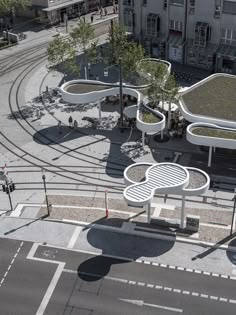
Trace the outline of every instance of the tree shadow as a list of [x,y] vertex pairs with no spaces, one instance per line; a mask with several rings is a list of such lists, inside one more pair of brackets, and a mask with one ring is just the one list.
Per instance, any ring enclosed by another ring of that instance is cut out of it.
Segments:
[[[236,246],[236,239],[234,239],[236,236],[236,232],[224,238],[215,244],[215,246],[208,249],[202,253],[197,255],[193,257],[192,256],[192,261],[194,261],[198,259],[202,259],[209,255],[218,249],[218,245],[222,245],[232,240],[229,245],[231,244],[235,244],[230,246]],[[228,252],[229,253],[230,253],[230,250],[229,252],[227,250],[227,254],[229,258]]]
[[[33,140],[40,145],[56,145],[60,144],[62,145],[67,142],[73,140],[78,140],[78,146],[72,148],[59,154],[52,160],[58,160],[63,156],[74,152],[78,153],[78,159],[80,159],[79,153],[86,156],[87,155],[94,157],[97,162],[95,162],[106,169],[106,174],[112,177],[119,178],[123,178],[123,172],[126,167],[134,163],[134,159],[141,155],[140,144],[136,144],[137,134],[136,134],[129,138],[129,130],[125,130],[122,134],[118,127],[111,130],[96,129],[90,128],[80,128],[74,129],[67,126],[62,126],[60,129],[56,126],[52,126],[38,131],[33,136]],[[108,142],[109,147],[106,152],[104,149],[104,156],[101,155],[101,150],[96,152],[98,142],[102,143],[104,141]],[[130,147],[126,148],[125,143],[128,138],[133,141],[134,145]],[[84,136],[94,136],[90,142],[85,143],[83,139]],[[87,147],[89,147],[89,153],[80,150]],[[75,155],[72,156],[76,159]]]
[[[227,250],[226,254],[227,254],[228,259],[230,260],[232,264],[236,266],[236,251],[233,251]],[[232,237],[234,238],[229,244],[229,246],[234,247],[236,250],[236,232],[234,233],[233,233]]]
[[[148,239],[144,237],[141,237],[102,230],[89,229],[87,233],[87,239],[90,245],[98,249],[102,250],[102,255],[90,258],[79,265],[77,271],[80,278],[85,281],[92,282],[97,281],[105,277],[109,272],[113,265],[129,263],[143,257],[155,257],[160,256],[172,249],[175,243],[175,240],[171,241],[152,239],[153,238]],[[108,219],[105,221],[113,220],[112,225],[114,226],[116,220],[120,221],[122,219],[116,219]],[[128,220],[122,220],[123,223]]]

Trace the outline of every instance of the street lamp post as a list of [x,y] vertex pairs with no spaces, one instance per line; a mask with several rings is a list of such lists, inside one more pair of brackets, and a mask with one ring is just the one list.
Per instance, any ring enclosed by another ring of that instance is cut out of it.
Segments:
[[122,70],[122,65],[121,58],[119,58],[119,76],[120,88],[119,86],[120,90],[120,126],[123,127],[123,91],[122,87],[123,89]]
[[[233,211],[232,218],[231,227],[230,234],[231,236],[233,232],[234,222],[235,215],[236,201],[236,196],[235,194],[233,200],[234,200]],[[236,191],[235,192],[236,194]]]
[[45,169],[42,169],[42,176],[44,187],[46,201],[47,209],[47,214],[49,217],[50,213],[50,209],[48,200],[47,191],[46,184],[46,180]]

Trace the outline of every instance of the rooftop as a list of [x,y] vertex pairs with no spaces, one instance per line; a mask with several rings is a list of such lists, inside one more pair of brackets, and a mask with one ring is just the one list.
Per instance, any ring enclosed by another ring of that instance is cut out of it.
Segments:
[[186,109],[191,113],[195,115],[206,116],[214,118],[227,120],[236,121],[236,76],[221,74],[216,74],[218,75],[213,75],[202,81],[198,83],[193,86],[182,95],[182,100]]

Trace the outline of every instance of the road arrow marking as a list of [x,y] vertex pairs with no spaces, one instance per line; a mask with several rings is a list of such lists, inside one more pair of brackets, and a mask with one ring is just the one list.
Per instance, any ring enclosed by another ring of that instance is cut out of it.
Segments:
[[161,309],[168,310],[173,312],[182,313],[183,311],[183,309],[174,308],[160,305],[154,304],[144,303],[144,301],[140,300],[120,299],[122,298],[118,299],[121,300],[121,301],[129,303],[140,306],[145,306]]

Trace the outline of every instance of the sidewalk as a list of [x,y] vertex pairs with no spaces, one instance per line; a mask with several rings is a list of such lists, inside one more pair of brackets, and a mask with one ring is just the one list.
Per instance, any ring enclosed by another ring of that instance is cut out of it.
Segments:
[[[155,211],[155,220],[151,220],[151,224],[147,224],[147,217],[144,208],[137,208],[129,206],[123,199],[117,199],[109,198],[108,203],[109,215],[106,219],[105,195],[100,197],[57,195],[48,195],[49,202],[52,206],[49,219],[57,221],[68,222],[85,226],[89,225],[104,226],[117,229],[121,232],[143,232],[147,234],[151,237],[155,234],[165,237],[179,237],[187,242],[199,243],[204,242],[208,243],[221,244],[226,246],[231,245],[233,240],[236,236],[228,237],[230,232],[232,213],[228,210],[221,208],[217,210],[213,208],[209,209],[186,208],[186,214],[200,215],[200,227],[198,233],[191,234],[189,231],[179,229],[178,226],[180,215],[180,208],[167,203],[153,203],[151,211],[153,216]],[[29,218],[29,211],[27,205],[19,210],[16,209],[11,215],[12,217],[17,216],[24,218]],[[35,218],[41,218],[47,214],[47,210],[45,205],[41,206],[39,205],[35,207],[34,214]],[[33,212],[31,207],[30,213]],[[158,212],[158,220],[156,217]]]
[[[0,51],[0,57],[9,56],[9,51],[15,53],[27,48],[32,48],[33,45],[47,44],[51,40],[59,33],[66,35],[71,29],[71,28],[79,23],[79,18],[68,21],[68,28],[66,32],[66,26],[63,22],[58,26],[53,26],[49,28],[45,28],[45,26],[40,24],[40,25],[34,22],[34,24],[31,20],[27,20],[23,23],[16,29],[12,31],[18,33],[24,32],[27,36],[25,40],[20,41],[18,45],[7,48]],[[91,15],[94,15],[94,19],[92,24],[95,28],[95,35],[98,36],[103,35],[97,32],[97,26],[103,23],[108,25],[104,26],[107,27],[110,23],[110,19],[118,19],[118,14],[113,14],[113,6],[109,6],[111,7],[107,7],[108,15],[101,18],[100,15],[96,15],[94,11],[81,17],[81,20],[84,16],[86,23],[91,23]]]

